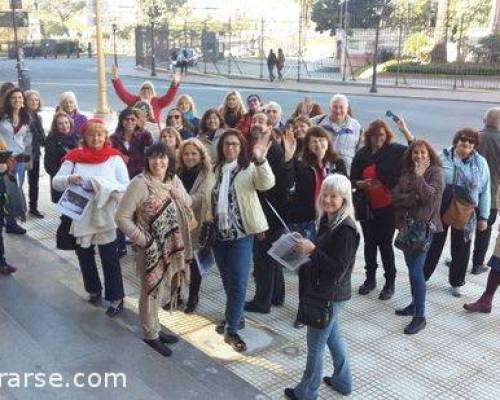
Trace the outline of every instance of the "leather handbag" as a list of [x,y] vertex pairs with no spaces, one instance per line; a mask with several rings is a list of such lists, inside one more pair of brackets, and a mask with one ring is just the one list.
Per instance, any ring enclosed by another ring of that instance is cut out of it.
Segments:
[[408,215],[405,218],[403,226],[400,228],[398,233],[394,242],[395,247],[407,253],[414,254],[420,254],[426,252],[430,247],[432,239],[432,235],[429,224],[425,222],[418,222]]
[[442,218],[443,223],[457,230],[463,230],[470,219],[475,210],[474,204],[467,200],[465,194],[461,194],[457,188],[456,181],[457,177],[456,166],[454,172],[454,180],[452,190],[452,197],[449,205],[443,215]]
[[72,219],[64,215],[60,217],[61,221],[56,232],[56,245],[57,249],[64,250],[76,250],[76,238],[70,233],[70,229],[72,221]]
[[331,300],[328,300],[312,293],[305,293],[299,303],[299,307],[297,316],[297,320],[305,325],[319,329],[325,329],[330,324],[333,313],[333,305]]
[[22,190],[17,183],[16,177],[9,175],[8,173],[4,173],[1,177],[0,187],[0,191],[2,198],[2,205],[4,214],[11,217],[25,220],[26,212],[26,202],[24,194]]
[[353,204],[355,212],[355,219],[361,222],[365,221],[369,221],[373,219],[373,212],[371,208],[369,198],[367,193],[363,190],[357,190],[353,191],[352,200],[353,198]]

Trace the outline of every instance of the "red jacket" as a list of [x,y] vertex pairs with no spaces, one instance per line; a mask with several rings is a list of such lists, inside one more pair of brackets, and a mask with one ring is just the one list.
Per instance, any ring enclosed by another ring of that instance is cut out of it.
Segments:
[[[158,97],[153,97],[150,102],[153,109],[153,116],[156,122],[159,122],[161,114],[162,109],[166,107],[171,104],[176,95],[177,91],[179,87],[179,84],[171,84],[167,92],[164,96]],[[136,102],[142,99],[137,95],[130,93],[120,78],[112,80],[115,91],[119,98],[129,107],[133,106]]]
[[249,141],[250,131],[252,120],[254,114],[251,114],[248,112],[243,115],[243,116],[238,122],[235,127],[237,129],[241,132],[244,138],[247,142],[248,143]]

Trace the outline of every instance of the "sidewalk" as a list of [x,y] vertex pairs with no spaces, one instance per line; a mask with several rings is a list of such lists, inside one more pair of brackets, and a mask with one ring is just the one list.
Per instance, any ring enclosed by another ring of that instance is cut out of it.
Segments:
[[[182,78],[182,83],[225,87],[232,88],[244,88],[260,90],[283,90],[310,93],[342,93],[352,96],[367,96],[405,98],[425,99],[455,101],[465,101],[491,103],[500,103],[500,91],[494,91],[434,89],[378,86],[378,93],[369,93],[369,86],[365,84],[360,84],[348,82],[344,83],[340,82],[334,83],[330,81],[309,79],[305,81],[290,80],[269,82],[269,80],[249,77],[244,79],[205,74],[190,69],[188,76]],[[151,80],[169,80],[172,73],[165,69],[157,68],[157,77],[151,77],[149,69],[133,67],[125,67],[120,70],[120,76],[146,79]]]
[[[124,370],[132,383],[125,392],[118,390],[107,397],[124,399],[151,398],[214,400],[262,398],[283,399],[283,388],[295,385],[302,375],[306,358],[306,329],[297,330],[292,327],[298,304],[297,277],[286,273],[286,300],[283,307],[274,307],[269,315],[246,313],[247,328],[241,332],[249,347],[248,353],[241,355],[231,350],[214,331],[215,323],[223,318],[224,296],[219,273],[215,270],[203,278],[199,306],[195,315],[160,311],[160,320],[164,326],[182,337],[183,341],[174,348],[174,356],[166,361],[141,343],[137,312],[138,288],[133,256],[120,259],[126,286],[126,313],[115,322],[104,317],[103,308],[95,309],[84,302],[85,295],[75,256],[70,252],[55,251],[55,231],[60,220],[49,198],[49,178],[45,174],[40,180],[41,194],[40,208],[47,216],[42,220],[29,219],[25,225],[32,240],[6,235],[7,258],[21,269],[13,278],[0,278],[0,365],[9,370],[28,371],[38,368],[52,371],[60,369],[92,371]],[[484,289],[486,274],[475,276],[468,274],[463,298],[457,299],[447,294],[447,268],[440,264],[428,286],[428,327],[411,338],[401,333],[408,319],[395,316],[394,309],[408,304],[410,299],[407,269],[401,253],[396,250],[397,279],[395,298],[385,302],[376,299],[384,279],[379,271],[378,289],[367,296],[358,296],[357,287],[364,281],[363,254],[361,244],[352,278],[353,296],[342,316],[342,327],[350,352],[354,381],[353,399],[369,400],[388,399],[462,399],[497,400],[500,396],[500,297],[495,298],[493,314],[467,314],[461,304],[477,298]],[[66,391],[58,397],[10,390],[6,398],[88,399],[90,392]],[[323,400],[337,398],[329,388],[322,384],[320,396]],[[332,373],[330,356],[326,354],[325,375]],[[254,295],[253,281],[248,290],[247,300]],[[450,255],[446,245],[442,260]],[[487,254],[491,254],[496,231]],[[101,392],[92,398],[104,398]]]

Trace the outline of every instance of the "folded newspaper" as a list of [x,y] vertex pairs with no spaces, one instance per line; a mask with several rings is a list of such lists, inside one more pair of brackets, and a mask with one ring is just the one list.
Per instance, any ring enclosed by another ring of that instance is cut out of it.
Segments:
[[310,261],[310,257],[301,253],[295,249],[298,242],[302,237],[298,232],[287,232],[281,236],[278,240],[274,242],[268,251],[268,255],[289,270],[294,271],[298,269],[302,265]]
[[82,185],[71,185],[65,190],[58,203],[57,206],[58,211],[67,216],[75,221],[80,221],[85,214],[91,202],[96,197],[93,192],[89,191],[89,187],[87,182],[82,182]]

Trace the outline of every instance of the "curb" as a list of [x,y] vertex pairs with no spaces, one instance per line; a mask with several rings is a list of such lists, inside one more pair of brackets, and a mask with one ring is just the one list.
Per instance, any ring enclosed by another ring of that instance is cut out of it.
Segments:
[[[190,76],[196,76],[221,79],[222,78],[227,79],[227,82],[208,82],[204,81],[198,82],[184,82],[188,84],[217,87],[235,87],[245,89],[276,90],[291,92],[308,93],[332,93],[336,91],[331,88],[327,88],[315,87],[322,84],[329,85],[333,87],[355,87],[359,88],[364,87],[369,88],[370,84],[355,83],[349,82],[333,82],[319,79],[306,82],[315,86],[307,89],[303,88],[290,88],[267,85],[257,88],[253,85],[245,84],[240,82],[238,85],[234,86],[231,81],[240,80],[255,82],[269,82],[265,79],[249,77],[232,77],[225,75],[221,75],[205,74],[196,71],[190,72]],[[410,91],[423,90],[438,92],[450,92],[454,94],[454,97],[435,98],[430,95],[406,95],[382,93],[369,93],[368,89],[365,93],[354,92],[347,90],[343,91],[343,93],[352,97],[369,97],[394,98],[441,101],[465,102],[464,101],[487,104],[498,103],[493,99],[489,100],[471,99],[461,99],[456,97],[461,95],[466,96],[471,93],[478,94],[496,93],[494,90],[485,92],[472,89],[456,90],[445,90],[438,88],[422,88],[378,85],[382,89],[401,89]],[[147,77],[137,76],[127,72],[120,74],[121,77],[142,78],[154,81],[164,81],[166,78],[158,77]],[[166,73],[171,72],[164,68],[155,68],[159,72]],[[145,72],[150,70],[142,67],[140,70]]]

